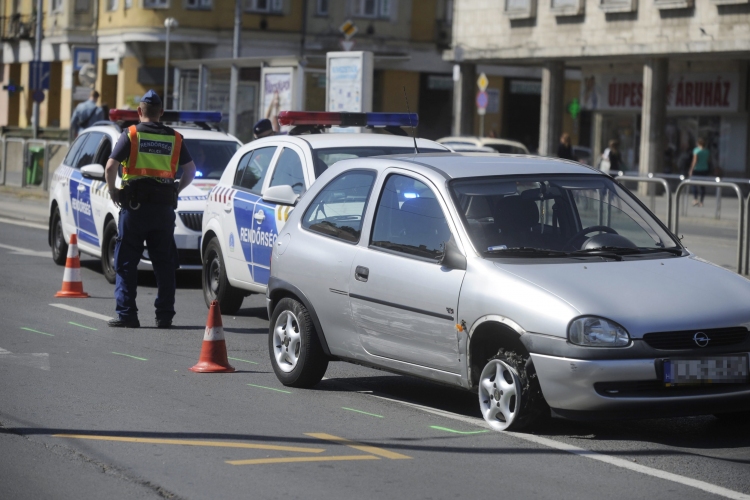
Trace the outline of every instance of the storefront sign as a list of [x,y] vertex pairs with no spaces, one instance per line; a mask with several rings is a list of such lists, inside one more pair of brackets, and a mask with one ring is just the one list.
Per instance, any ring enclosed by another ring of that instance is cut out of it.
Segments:
[[[735,73],[685,73],[670,75],[667,91],[667,111],[714,111],[736,112],[738,108],[739,92],[739,75]],[[643,103],[643,84],[641,75],[594,74],[585,76],[581,92],[582,109],[603,111],[612,110],[639,110]]]

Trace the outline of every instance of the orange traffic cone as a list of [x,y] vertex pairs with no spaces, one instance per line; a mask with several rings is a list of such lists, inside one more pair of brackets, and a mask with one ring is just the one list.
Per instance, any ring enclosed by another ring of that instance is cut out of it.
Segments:
[[67,256],[62,285],[62,289],[54,295],[57,297],[80,298],[87,298],[90,296],[83,291],[80,268],[80,262],[79,253],[77,245],[77,234],[71,233]]
[[199,362],[189,370],[196,372],[206,372],[210,373],[223,372],[234,372],[235,368],[228,364],[228,360],[220,309],[218,301],[214,300],[211,304],[207,321]]

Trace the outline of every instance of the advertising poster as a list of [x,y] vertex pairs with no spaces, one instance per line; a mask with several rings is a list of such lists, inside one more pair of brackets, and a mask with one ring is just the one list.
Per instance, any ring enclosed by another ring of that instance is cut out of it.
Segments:
[[[294,68],[272,68],[267,70],[264,68],[262,79],[262,90],[260,112],[260,118],[269,118],[276,128],[278,125],[277,118],[280,111],[289,111],[293,110],[293,90]],[[292,127],[286,126],[278,128],[282,132],[287,132]]]
[[330,59],[329,76],[329,90],[327,107],[328,111],[341,112],[362,112],[362,58],[357,56],[352,57],[340,57]]

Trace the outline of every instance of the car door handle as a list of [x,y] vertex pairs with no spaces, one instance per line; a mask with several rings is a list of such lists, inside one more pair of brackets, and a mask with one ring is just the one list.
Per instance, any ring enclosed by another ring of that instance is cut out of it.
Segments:
[[257,222],[261,223],[265,218],[265,213],[261,210],[260,210],[254,214],[254,218]]
[[355,270],[355,279],[362,282],[367,282],[369,277],[369,269],[365,267],[361,266],[357,266]]

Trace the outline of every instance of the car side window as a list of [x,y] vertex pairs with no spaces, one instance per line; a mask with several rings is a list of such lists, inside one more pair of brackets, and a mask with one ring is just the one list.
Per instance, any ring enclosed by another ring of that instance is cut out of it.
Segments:
[[277,149],[275,145],[270,147],[260,148],[249,152],[240,159],[235,176],[234,186],[244,188],[255,194],[261,194],[261,190],[270,164]]
[[101,133],[91,132],[88,139],[83,146],[74,167],[78,169],[84,166],[94,163],[95,157],[103,136]]
[[395,174],[388,178],[382,191],[376,212],[370,244],[374,247],[424,258],[437,260],[442,256],[445,243],[450,237],[450,231],[439,203],[433,191],[422,182],[406,176]]
[[112,151],[112,143],[110,139],[105,135],[103,140],[102,140],[95,159],[94,163],[99,164],[105,166]]
[[88,138],[90,134],[80,134],[75,140],[71,146],[63,161],[64,164],[71,167],[74,167],[76,163],[76,158],[77,158],[82,147]]
[[270,186],[285,185],[290,185],[296,194],[301,194],[306,191],[302,163],[297,153],[290,148],[284,148],[277,162],[271,181]]
[[376,176],[376,172],[355,170],[339,175],[320,191],[306,211],[302,219],[302,226],[306,229],[349,242],[354,243],[359,241],[361,233],[363,216]]

